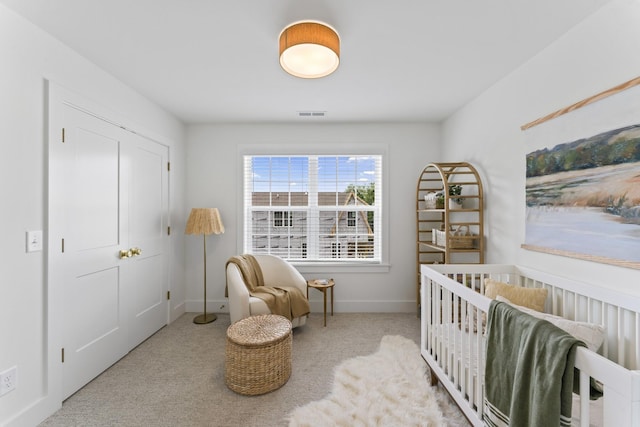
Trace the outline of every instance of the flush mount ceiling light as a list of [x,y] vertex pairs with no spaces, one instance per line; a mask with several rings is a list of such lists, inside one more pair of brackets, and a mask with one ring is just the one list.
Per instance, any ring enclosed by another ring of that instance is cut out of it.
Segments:
[[315,21],[305,21],[291,24],[282,31],[279,38],[279,44],[280,64],[287,73],[300,78],[319,78],[329,75],[338,68],[340,57],[340,39],[336,31],[326,24]]

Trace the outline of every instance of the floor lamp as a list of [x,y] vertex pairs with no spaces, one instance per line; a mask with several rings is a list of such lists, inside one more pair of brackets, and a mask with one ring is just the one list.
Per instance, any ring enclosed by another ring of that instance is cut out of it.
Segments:
[[219,234],[224,233],[224,226],[217,208],[193,208],[190,213],[186,227],[185,234],[202,234],[204,246],[204,307],[203,314],[196,316],[192,321],[197,324],[206,324],[215,321],[217,317],[214,313],[207,314],[206,304],[207,302],[207,285],[206,268],[207,264],[206,245],[206,236],[212,234]]

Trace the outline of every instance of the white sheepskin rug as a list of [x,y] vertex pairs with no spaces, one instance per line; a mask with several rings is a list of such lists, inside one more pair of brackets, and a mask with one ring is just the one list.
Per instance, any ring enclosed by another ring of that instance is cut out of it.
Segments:
[[427,365],[421,356],[418,346],[412,341],[401,336],[383,336],[378,352],[371,355],[352,358],[343,362],[335,368],[333,389],[323,400],[312,402],[294,410],[287,417],[290,427],[346,426],[350,427],[367,426],[441,426],[445,424],[433,390],[429,382]]

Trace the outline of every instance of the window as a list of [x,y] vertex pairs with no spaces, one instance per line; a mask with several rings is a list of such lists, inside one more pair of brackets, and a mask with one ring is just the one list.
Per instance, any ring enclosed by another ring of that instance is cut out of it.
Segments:
[[288,227],[292,226],[292,213],[285,211],[274,211],[273,220],[273,227]]
[[273,254],[294,261],[321,262],[325,261],[362,263],[381,262],[382,155],[317,155],[261,156],[245,155],[244,159],[244,253]]
[[347,222],[347,226],[350,227],[355,227],[356,225],[356,212],[354,211],[349,211],[348,213]]

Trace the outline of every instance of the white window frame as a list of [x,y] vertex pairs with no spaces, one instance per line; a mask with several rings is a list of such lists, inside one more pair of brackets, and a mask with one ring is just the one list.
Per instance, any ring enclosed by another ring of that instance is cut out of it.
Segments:
[[[388,145],[380,143],[370,143],[364,140],[362,143],[344,144],[318,142],[317,144],[270,144],[266,146],[262,144],[242,144],[238,146],[237,156],[238,172],[238,194],[244,195],[244,156],[299,156],[317,156],[333,155],[337,156],[350,155],[381,155],[382,180],[381,191],[382,196],[381,217],[379,221],[381,242],[380,249],[380,261],[364,262],[360,260],[349,261],[342,259],[337,262],[326,261],[316,262],[312,261],[300,262],[293,261],[298,270],[303,273],[315,273],[319,274],[337,272],[354,273],[363,272],[378,272],[385,273],[389,271],[389,178]],[[238,203],[237,210],[238,214],[237,221],[239,228],[237,235],[237,246],[241,252],[245,246],[245,216],[244,197],[237,197]]]

